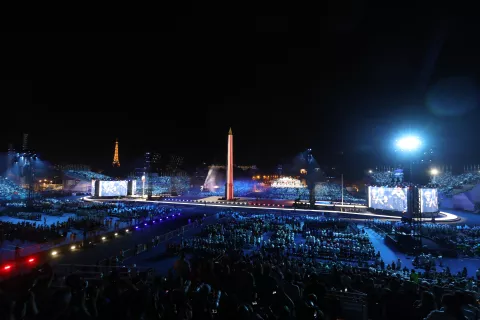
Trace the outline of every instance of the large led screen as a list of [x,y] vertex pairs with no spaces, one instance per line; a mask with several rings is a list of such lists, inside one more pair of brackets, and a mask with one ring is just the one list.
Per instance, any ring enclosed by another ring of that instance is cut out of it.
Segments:
[[95,180],[92,180],[91,185],[91,196],[95,196]]
[[407,196],[408,188],[400,188],[374,187],[370,186],[368,190],[369,192],[369,196],[368,201],[369,207],[376,209],[387,210],[402,212],[407,211],[408,204],[407,200]]
[[126,181],[100,181],[99,191],[99,195],[100,197],[113,196],[126,196],[127,194],[127,188],[128,182]]
[[439,208],[438,207],[438,194],[437,189],[427,188],[421,188],[420,190],[420,194],[421,212],[423,213],[427,213],[438,212]]

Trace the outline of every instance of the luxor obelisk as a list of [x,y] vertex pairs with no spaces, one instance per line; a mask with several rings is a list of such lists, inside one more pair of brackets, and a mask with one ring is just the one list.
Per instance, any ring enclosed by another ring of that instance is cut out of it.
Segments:
[[227,201],[232,200],[234,200],[233,178],[233,135],[231,127],[229,130],[228,137],[228,145],[227,164],[226,195],[226,199]]

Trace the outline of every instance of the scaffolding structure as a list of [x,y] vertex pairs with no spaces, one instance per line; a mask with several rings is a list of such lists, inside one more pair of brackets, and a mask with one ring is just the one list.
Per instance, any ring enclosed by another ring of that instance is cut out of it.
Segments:
[[412,186],[409,190],[408,196],[409,204],[408,203],[409,216],[411,217],[411,221],[415,246],[415,251],[419,253],[422,249],[422,222],[421,205],[420,196],[421,198],[420,188],[416,186]]

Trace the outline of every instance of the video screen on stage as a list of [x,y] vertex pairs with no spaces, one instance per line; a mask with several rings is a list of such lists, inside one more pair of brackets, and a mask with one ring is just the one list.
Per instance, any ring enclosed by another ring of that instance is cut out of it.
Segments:
[[369,192],[368,204],[370,208],[394,211],[403,212],[407,211],[408,204],[407,199],[408,188],[401,188],[375,187],[369,186],[368,190]]
[[92,180],[91,185],[91,196],[95,196],[95,180]]
[[438,200],[438,193],[437,189],[429,188],[421,188],[420,191],[421,213],[430,213],[437,212],[439,211]]
[[115,196],[126,196],[127,194],[128,182],[126,181],[100,181],[99,191],[99,195],[100,197]]

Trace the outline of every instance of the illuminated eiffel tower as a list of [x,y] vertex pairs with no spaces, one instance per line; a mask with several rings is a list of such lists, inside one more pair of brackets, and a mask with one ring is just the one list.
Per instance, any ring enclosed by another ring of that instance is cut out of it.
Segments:
[[115,144],[114,156],[113,161],[113,166],[116,167],[120,167],[119,157],[118,148],[118,139],[117,137]]

